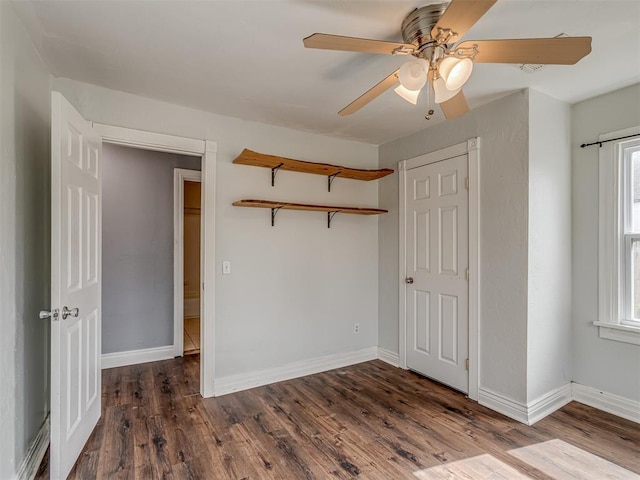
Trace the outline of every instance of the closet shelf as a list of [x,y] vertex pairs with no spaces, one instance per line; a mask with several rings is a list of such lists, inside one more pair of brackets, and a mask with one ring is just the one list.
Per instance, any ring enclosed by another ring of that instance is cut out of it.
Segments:
[[275,216],[280,209],[291,210],[313,211],[326,212],[328,221],[328,228],[330,228],[332,218],[336,213],[340,213],[364,215],[375,215],[389,212],[382,209],[366,208],[345,206],[334,206],[280,202],[263,200],[249,199],[244,199],[239,201],[234,202],[233,206],[257,208],[267,208],[271,209],[271,213],[272,227],[275,223]]
[[272,169],[272,186],[274,185],[275,175],[280,169],[290,171],[327,176],[329,189],[330,190],[331,183],[335,177],[366,181],[377,180],[393,173],[393,169],[384,169],[372,170],[358,169],[328,164],[309,162],[271,155],[263,154],[246,149],[244,149],[239,156],[234,159],[232,163],[268,168]]

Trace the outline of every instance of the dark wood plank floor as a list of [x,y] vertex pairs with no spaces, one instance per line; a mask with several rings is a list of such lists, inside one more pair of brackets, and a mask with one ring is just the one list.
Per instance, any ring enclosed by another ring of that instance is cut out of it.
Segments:
[[204,479],[422,479],[467,478],[471,479],[640,478],[640,427],[636,424],[574,402],[529,428],[468,400],[464,396],[410,372],[396,369],[378,360],[216,398],[203,399],[198,395],[199,356],[188,357],[103,371],[103,414],[69,478]]

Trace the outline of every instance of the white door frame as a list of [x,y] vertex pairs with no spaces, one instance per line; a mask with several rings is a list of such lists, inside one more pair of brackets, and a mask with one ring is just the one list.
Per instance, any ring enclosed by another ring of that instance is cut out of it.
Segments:
[[469,190],[468,194],[469,208],[469,346],[469,389],[468,396],[474,400],[478,400],[480,366],[479,341],[480,312],[479,308],[480,274],[479,253],[480,245],[479,232],[480,220],[479,171],[479,138],[476,137],[450,147],[403,161],[398,162],[399,178],[399,333],[399,367],[406,369],[406,293],[407,289],[405,279],[407,275],[406,268],[406,204],[405,199],[407,170],[466,154],[468,155]]
[[203,213],[201,220],[201,267],[202,290],[201,295],[201,338],[200,369],[200,392],[203,397],[210,397],[214,395],[214,352],[215,338],[214,334],[215,324],[214,318],[215,306],[215,207],[216,163],[217,142],[208,140],[201,140],[149,132],[127,128],[95,123],[92,125],[102,137],[103,142],[149,150],[196,156],[202,157],[202,197],[201,202]]
[[[174,272],[173,276],[174,282],[174,356],[179,357],[184,355],[184,340],[183,336],[184,332],[184,185],[185,181],[197,182],[201,182],[202,175],[200,171],[178,168],[174,168],[174,186],[173,190],[174,200],[174,263]],[[200,248],[201,272],[203,267],[202,260],[203,256],[202,231],[202,214],[201,217],[201,239]],[[201,295],[200,302],[201,309],[203,299]]]

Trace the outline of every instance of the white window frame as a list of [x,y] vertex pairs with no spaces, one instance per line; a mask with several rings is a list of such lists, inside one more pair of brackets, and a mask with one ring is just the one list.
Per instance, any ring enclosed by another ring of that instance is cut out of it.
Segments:
[[[640,138],[630,138],[601,144],[599,155],[599,304],[598,321],[593,323],[599,328],[599,337],[633,344],[640,345],[640,322],[634,321],[630,299],[632,278],[630,255],[633,240],[640,238],[640,235],[627,233],[627,227],[630,223],[630,213],[625,207],[625,194],[630,187],[630,171],[624,157],[625,149],[640,144]],[[599,136],[600,141],[621,137],[640,134],[640,127],[635,127]]]

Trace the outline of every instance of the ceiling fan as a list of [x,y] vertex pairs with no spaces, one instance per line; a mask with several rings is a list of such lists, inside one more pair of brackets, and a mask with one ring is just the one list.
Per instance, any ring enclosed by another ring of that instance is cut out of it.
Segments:
[[[451,119],[464,115],[469,109],[462,87],[470,77],[474,63],[555,64],[572,66],[591,51],[591,37],[566,37],[487,40],[473,40],[456,43],[498,0],[453,0],[449,3],[437,3],[414,9],[402,20],[401,31],[404,43],[391,42],[319,33],[315,33],[303,39],[304,47],[310,48],[382,54],[405,55],[414,57],[340,111],[341,116],[353,114],[387,90],[395,86],[395,91],[406,100],[415,105],[421,90],[426,85],[434,90],[434,102],[439,104],[446,119]],[[434,113],[430,109],[427,119]]]

